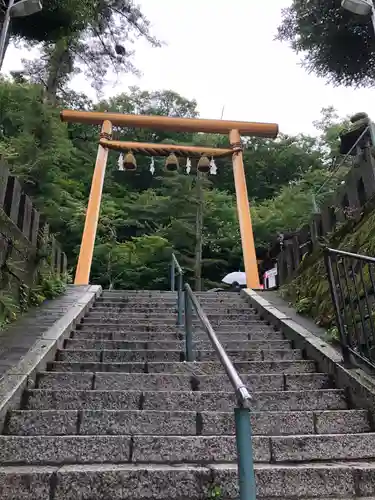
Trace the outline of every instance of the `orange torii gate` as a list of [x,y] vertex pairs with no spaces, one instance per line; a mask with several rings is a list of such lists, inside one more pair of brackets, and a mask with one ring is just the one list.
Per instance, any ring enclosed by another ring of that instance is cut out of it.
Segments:
[[[180,118],[160,116],[134,115],[106,112],[94,112],[63,110],[61,114],[61,119],[66,122],[85,123],[93,125],[102,125],[99,142],[98,151],[92,182],[75,279],[75,284],[80,285],[88,284],[89,280],[101,202],[102,192],[109,149],[124,151],[134,151],[153,156],[164,156],[169,153],[173,153],[177,156],[193,156],[208,155],[215,158],[232,155],[234,179],[244,263],[248,288],[260,288],[255,248],[243,161],[243,149],[241,143],[241,136],[250,136],[274,138],[278,135],[278,124],[242,122],[238,121]],[[112,141],[112,126],[120,126],[134,128],[161,129],[179,132],[199,132],[228,135],[231,148],[211,148],[207,147]]]

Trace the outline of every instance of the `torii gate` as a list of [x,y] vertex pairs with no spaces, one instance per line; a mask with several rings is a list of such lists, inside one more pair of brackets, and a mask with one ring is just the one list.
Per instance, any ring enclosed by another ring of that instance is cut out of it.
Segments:
[[[106,112],[94,112],[63,110],[61,114],[61,120],[66,122],[85,123],[93,125],[102,125],[99,141],[98,151],[87,209],[85,222],[74,284],[81,285],[89,284],[89,280],[101,203],[102,192],[109,149],[125,151],[129,150],[136,151],[153,156],[164,156],[170,153],[174,153],[178,156],[195,156],[203,154],[214,157],[232,156],[235,188],[244,264],[248,287],[256,290],[260,287],[256,255],[243,161],[243,149],[241,143],[241,136],[252,136],[268,138],[275,138],[278,133],[278,124],[242,122],[238,121],[180,118],[142,115],[130,115]],[[134,128],[160,129],[178,132],[200,132],[218,134],[225,134],[229,136],[230,149],[208,147],[126,142],[112,140],[112,126],[118,126]]]

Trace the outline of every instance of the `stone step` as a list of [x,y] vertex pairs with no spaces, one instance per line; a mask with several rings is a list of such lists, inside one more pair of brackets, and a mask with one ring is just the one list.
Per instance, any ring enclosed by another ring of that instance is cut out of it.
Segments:
[[[100,349],[113,350],[117,349],[124,350],[160,350],[181,350],[185,349],[185,342],[182,340],[145,341],[147,342],[137,341],[109,340],[93,340],[82,337],[78,338],[66,339],[64,347],[67,349]],[[221,344],[227,350],[248,350],[277,349],[281,350],[290,348],[290,342],[286,340],[269,342],[265,341],[231,340],[233,341],[222,341]],[[212,349],[212,343],[208,340],[204,341],[194,339],[194,345],[196,349],[208,350]]]
[[[176,328],[172,331],[154,331],[150,332],[144,331],[129,331],[125,329],[120,330],[115,327],[99,329],[96,331],[88,327],[81,327],[71,333],[72,338],[80,338],[106,340],[146,341],[173,340],[183,339],[184,335],[183,331]],[[252,341],[259,340],[270,341],[283,340],[284,338],[281,332],[268,328],[268,330],[255,331],[252,329],[247,332],[241,331],[223,332],[217,331],[215,332],[221,341],[242,340],[248,340]],[[201,339],[206,340],[208,337],[205,331],[198,332],[196,328],[193,334],[195,339]]]
[[[104,292],[101,295],[97,300],[109,299],[110,300],[122,298],[123,300],[134,299],[140,299],[145,298],[159,300],[175,298],[177,295],[177,290],[173,292],[171,291],[132,291]],[[198,299],[204,301],[212,301],[219,302],[228,300],[235,302],[244,302],[245,299],[241,297],[240,293],[224,292],[213,294],[207,292],[199,293],[194,292]]]
[[[103,292],[99,298],[103,301],[103,298],[108,299],[122,297],[126,299],[131,297],[132,298],[142,298],[142,294],[148,298],[155,299],[172,298],[177,296],[178,291],[176,289],[174,292],[170,291],[164,291],[161,293],[144,293],[146,294],[138,293],[134,294],[126,292],[120,293],[109,293]],[[198,292],[194,292],[197,297],[201,300],[212,300],[218,302],[229,300],[236,302],[246,302],[246,300],[240,293],[224,292],[224,291],[216,294],[212,294],[207,292],[200,293]]]
[[[235,437],[223,435],[217,436],[149,436],[136,435],[55,436],[4,436],[0,437],[0,461],[1,465],[53,464],[57,465],[95,463],[180,463],[210,464],[217,462],[235,462],[237,455]],[[361,434],[341,434],[278,436],[252,436],[254,462],[275,463],[338,460],[362,460],[373,457],[375,446],[375,433],[365,433]]]
[[[185,391],[189,390],[210,392],[219,391],[230,391],[232,387],[227,374],[205,375],[192,375],[157,373],[106,373],[100,372],[96,373],[84,372],[42,372],[37,375],[36,385],[37,389],[64,390],[78,390],[82,389],[91,390],[128,390],[134,387],[138,387],[146,391]],[[282,374],[246,374],[241,374],[242,380],[251,392],[263,390],[268,391],[289,391],[309,389],[324,389],[332,387],[332,381],[328,375],[316,373]]]
[[160,300],[156,300],[142,299],[130,300],[126,301],[119,299],[103,299],[105,300],[97,299],[92,309],[101,308],[109,309],[116,308],[126,308],[130,309],[131,308],[138,309],[149,308],[158,310],[163,309],[176,310],[177,304],[177,295],[174,299]]
[[[135,410],[178,411],[232,411],[236,404],[236,399],[233,392],[225,392],[219,391],[215,392],[169,391],[118,391],[108,390],[104,391],[96,390],[52,390],[30,389],[25,392],[24,409],[78,410],[89,409]],[[336,389],[319,390],[262,392],[253,392],[252,411],[294,411],[317,410],[334,410],[347,409],[345,391]]]
[[[122,297],[120,296],[101,297],[95,300],[95,304],[106,304],[110,305],[115,304],[125,304],[129,305],[138,304],[163,304],[175,304],[177,301],[177,292],[169,296],[151,296],[143,295]],[[198,298],[200,303],[206,305],[222,305],[247,306],[246,300],[236,296],[231,297],[227,296],[228,297],[221,297],[219,300],[211,297],[202,297]]]
[[[209,362],[145,362],[126,363],[74,362],[52,362],[48,364],[48,371],[67,372],[111,372],[134,373],[175,373],[197,375],[204,375],[223,374],[224,370],[220,362],[213,361]],[[233,362],[234,366],[240,373],[312,373],[316,371],[316,366],[314,362],[305,360],[287,361],[283,360],[279,361]]]
[[[146,306],[172,307],[176,305],[178,301],[177,292],[174,296],[162,298],[154,297],[147,297],[147,296],[135,298],[136,297],[122,298],[113,298],[98,299],[95,301],[95,305],[99,305],[104,304],[110,307],[115,305],[132,307],[131,306]],[[246,301],[240,300],[242,301],[226,299],[220,301],[212,299],[198,299],[199,303],[205,308],[211,308],[209,307],[217,308],[222,306],[227,307],[237,307],[248,308],[249,310],[254,309]]]
[[[112,500],[160,500],[181,499],[199,500],[211,498],[218,491],[220,500],[235,500],[239,498],[238,487],[237,464],[217,464],[207,466],[188,464],[174,465],[147,464],[143,465],[125,464],[65,465],[61,467],[43,466],[10,466],[0,468],[0,497],[6,500]],[[375,493],[375,465],[373,461],[351,463],[345,462],[327,462],[304,464],[255,464],[255,471],[257,490],[257,498],[284,500],[296,499],[303,500],[324,499],[336,500],[343,499],[372,500]]]
[[[108,315],[108,318],[96,318],[91,315],[85,317],[82,324],[100,326],[114,325],[125,326],[129,324],[125,317],[121,318],[113,317],[113,315]],[[246,322],[246,327],[250,328],[254,325],[262,326],[263,325],[262,321],[253,317],[253,319],[245,319],[244,321],[230,320],[225,318],[221,321],[209,317],[211,323],[214,328],[218,326],[227,327],[234,327],[243,326]],[[165,318],[160,317],[148,320],[141,316],[140,315],[139,319],[131,318],[132,324],[148,326],[168,324],[175,325],[178,316]],[[200,324],[200,320],[193,318],[193,325]]]
[[[177,313],[178,305],[177,299],[166,302],[142,302],[136,303],[128,302],[126,303],[117,301],[113,302],[96,302],[91,308],[90,312],[100,312],[113,311],[116,313],[130,312],[137,313],[164,313],[175,314]],[[256,315],[259,313],[249,305],[245,303],[240,304],[234,303],[223,303],[219,304],[214,302],[209,303],[199,302],[206,314],[219,314],[228,313],[233,314],[237,313],[242,314]]]
[[[155,323],[151,324],[147,323],[135,323],[131,322],[126,324],[106,323],[82,324],[77,326],[77,330],[104,331],[129,332],[167,332],[174,333],[183,331],[183,326],[178,327],[177,325],[161,323]],[[249,325],[239,324],[241,325],[231,326],[225,325],[219,327],[215,326],[214,329],[216,333],[224,333],[231,334],[239,332],[243,332],[247,333],[252,332],[254,333],[269,332],[274,330],[270,326],[259,324]],[[195,331],[199,333],[205,333],[205,332],[200,325],[194,324],[193,326]]]
[[[9,414],[6,434],[19,436],[24,435],[32,436],[41,435],[122,435],[130,434],[149,435],[235,435],[235,429],[233,412],[211,412],[177,411],[173,412],[153,411],[84,410],[80,412],[75,410],[28,410],[13,411]],[[370,431],[368,412],[364,410],[339,410],[335,411],[267,412],[251,412],[251,419],[253,435],[274,436],[304,434],[349,434],[366,432]]]
[[132,296],[143,296],[141,295],[154,296],[162,297],[169,296],[174,296],[176,292],[169,290],[132,290],[122,289],[120,290],[103,290],[101,296],[102,297],[110,297],[125,296],[123,297]]
[[[110,311],[116,313],[142,313],[151,314],[160,312],[160,305],[142,304],[131,304],[127,303],[122,305],[116,304],[95,303],[90,312],[105,312]],[[255,310],[245,304],[233,304],[229,307],[224,304],[219,308],[215,303],[206,310],[211,314],[232,314],[236,313],[251,314],[256,314]],[[173,305],[167,306],[163,305],[162,312],[166,313],[175,314],[177,311],[177,301]]]
[[[154,312],[144,313],[146,312],[141,312],[125,311],[115,312],[110,309],[105,309],[101,311],[94,309],[86,316],[85,321],[95,319],[102,321],[107,321],[120,322],[125,321],[129,318],[141,321],[162,321],[175,322],[177,317],[177,312],[165,312],[164,309]],[[259,317],[257,314],[246,311],[247,312],[227,312],[221,311],[216,313],[210,310],[205,311],[205,312],[211,323],[218,322],[229,322],[234,321],[239,322],[256,321],[260,321]],[[193,321],[198,321],[197,315],[193,315]]]
[[[184,361],[185,355],[182,350],[139,350],[135,351],[129,350],[80,350],[62,349],[57,351],[56,361],[83,362],[117,362],[162,361]],[[250,350],[246,351],[236,350],[228,350],[227,355],[234,361],[252,361],[275,360],[295,360],[302,359],[302,351],[289,349],[285,350],[274,350]],[[200,361],[211,360],[215,361],[218,359],[216,351],[211,350],[200,350],[194,352],[195,360]]]

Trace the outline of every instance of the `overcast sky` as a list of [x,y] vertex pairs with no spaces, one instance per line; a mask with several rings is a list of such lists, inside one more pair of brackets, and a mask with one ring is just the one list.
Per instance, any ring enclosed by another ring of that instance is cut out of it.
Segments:
[[[135,44],[135,63],[144,75],[139,78],[124,74],[119,82],[107,85],[105,89],[106,97],[126,90],[131,85],[137,85],[144,89],[173,89],[188,98],[196,98],[200,113],[203,118],[219,118],[224,105],[224,119],[277,122],[284,133],[314,133],[312,122],[318,118],[322,107],[334,105],[342,116],[359,111],[366,111],[375,118],[375,89],[359,90],[347,88],[334,88],[321,79],[309,74],[299,66],[299,59],[287,45],[273,41],[281,18],[281,8],[290,5],[291,0],[156,0],[138,0],[142,10],[152,23],[152,33],[168,44],[163,48],[153,49],[140,41]],[[6,54],[4,72],[23,67],[19,60],[26,55],[11,46]],[[82,76],[73,81],[73,87],[95,97],[94,93]]]

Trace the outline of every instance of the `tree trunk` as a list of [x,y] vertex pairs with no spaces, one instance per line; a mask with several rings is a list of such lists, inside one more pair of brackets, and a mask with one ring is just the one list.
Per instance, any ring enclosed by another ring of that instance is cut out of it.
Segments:
[[198,170],[196,179],[197,199],[196,226],[196,234],[195,257],[195,291],[202,291],[202,279],[201,275],[202,269],[202,258],[203,236],[203,227],[204,205],[204,195],[202,178],[202,174]]
[[65,39],[61,39],[56,42],[49,58],[47,71],[46,94],[47,100],[53,104],[56,104],[57,92],[62,81],[67,79],[67,77],[72,71],[71,57],[69,51],[69,45]]

